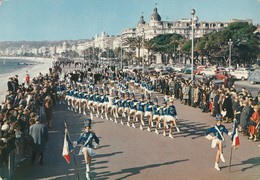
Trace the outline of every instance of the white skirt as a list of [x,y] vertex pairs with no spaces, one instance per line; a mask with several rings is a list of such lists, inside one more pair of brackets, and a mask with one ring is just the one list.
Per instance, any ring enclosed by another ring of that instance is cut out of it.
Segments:
[[135,113],[136,113],[136,110],[134,109],[130,109],[130,114]]
[[159,118],[159,121],[161,119],[160,115],[153,115],[153,120],[156,120],[154,119]]
[[153,115],[152,114],[152,112],[146,111],[144,115],[145,117]]
[[143,115],[143,112],[142,111],[137,111],[136,115],[141,115],[139,116]]
[[166,122],[175,121],[176,120],[175,117],[169,115],[165,115],[164,117]]

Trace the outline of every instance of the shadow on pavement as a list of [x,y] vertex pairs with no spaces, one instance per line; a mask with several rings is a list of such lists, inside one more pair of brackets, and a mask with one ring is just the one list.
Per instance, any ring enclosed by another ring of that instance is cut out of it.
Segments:
[[140,173],[142,170],[154,168],[167,165],[170,165],[183,162],[186,161],[188,161],[188,159],[182,159],[184,160],[179,160],[167,162],[159,164],[154,164],[138,167],[123,169],[120,171],[116,172],[112,172],[108,171],[99,173],[98,174],[93,172],[92,174],[91,172],[91,178],[95,179],[96,180],[111,179],[111,176],[116,175],[122,175],[122,177],[118,178],[117,179],[117,180],[126,179],[130,177]]

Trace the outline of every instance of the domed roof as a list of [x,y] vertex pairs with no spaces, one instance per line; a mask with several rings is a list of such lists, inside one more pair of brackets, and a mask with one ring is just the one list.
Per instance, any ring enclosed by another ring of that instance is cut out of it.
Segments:
[[138,23],[138,27],[139,25],[143,25],[147,22],[144,21],[144,17],[142,16],[141,15],[140,20]]
[[157,9],[155,6],[153,13],[150,18],[151,21],[161,21],[161,16],[158,14]]

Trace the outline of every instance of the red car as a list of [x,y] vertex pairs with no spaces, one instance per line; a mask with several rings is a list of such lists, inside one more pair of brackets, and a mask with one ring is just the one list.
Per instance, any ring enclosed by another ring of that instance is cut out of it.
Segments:
[[221,72],[217,72],[215,76],[216,79],[222,80],[227,78],[228,77],[228,73],[225,71],[219,71]]
[[195,73],[193,74],[201,75],[202,73],[200,72],[206,68],[202,66],[198,67],[196,67],[198,68],[193,71]]

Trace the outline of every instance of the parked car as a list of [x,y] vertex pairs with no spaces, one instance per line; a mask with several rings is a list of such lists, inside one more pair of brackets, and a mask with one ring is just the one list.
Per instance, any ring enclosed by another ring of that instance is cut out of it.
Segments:
[[184,72],[182,71],[186,68],[185,67],[184,65],[176,65],[175,67],[174,65],[174,70],[178,72]]
[[226,71],[222,71],[217,73],[216,72],[215,79],[222,80],[227,78],[228,77],[228,73]]
[[171,67],[167,66],[166,65],[165,70],[168,71],[170,73],[176,73],[176,70]]
[[253,70],[255,71],[250,75],[248,79],[250,83],[251,84],[260,83],[260,69],[255,69],[257,70]]
[[185,74],[191,74],[191,68],[185,68],[183,72]]
[[164,64],[158,64],[154,67],[155,71],[159,72],[165,68]]
[[202,69],[201,74],[204,76],[214,76],[216,73],[216,69],[214,68],[207,68],[203,70]]
[[249,75],[249,71],[245,68],[238,68],[237,70],[233,71],[230,72],[230,73],[235,79],[240,80],[244,80],[248,79]]
[[162,70],[159,72],[159,76],[162,77],[168,76],[169,78],[170,74],[167,70]]
[[194,68],[194,72],[193,70],[194,74],[199,75],[203,74],[201,73],[204,69],[205,71],[205,66],[198,66],[195,70]]

